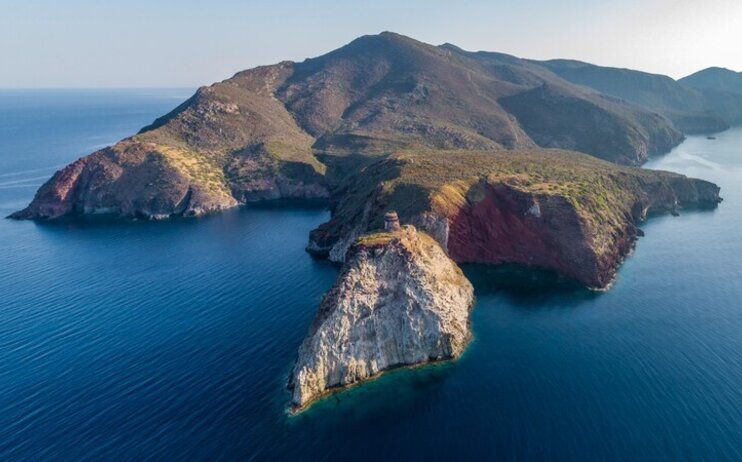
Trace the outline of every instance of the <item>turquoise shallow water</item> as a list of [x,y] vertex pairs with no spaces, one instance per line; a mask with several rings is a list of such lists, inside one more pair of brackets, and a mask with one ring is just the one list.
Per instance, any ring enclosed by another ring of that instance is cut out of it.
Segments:
[[[510,269],[465,268],[478,293],[472,320],[475,340],[463,358],[456,363],[394,372],[366,385],[330,397],[296,418],[286,415],[285,377],[323,292],[333,283],[337,268],[311,259],[303,250],[309,230],[329,217],[323,208],[253,207],[201,219],[149,222],[44,225],[0,219],[0,460],[160,459],[319,460],[450,459],[653,460],[742,460],[742,128],[719,134],[716,141],[696,136],[647,167],[678,171],[718,182],[726,200],[718,210],[654,218],[643,226],[646,232],[609,293],[596,293],[556,283],[548,274]],[[187,98],[189,90],[123,91],[0,92],[0,213],[4,216],[28,203],[36,188],[60,165],[133,132]]]

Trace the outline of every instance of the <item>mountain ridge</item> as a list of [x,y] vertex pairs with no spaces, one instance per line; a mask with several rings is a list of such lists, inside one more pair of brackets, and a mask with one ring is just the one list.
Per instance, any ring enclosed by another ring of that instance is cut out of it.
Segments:
[[[542,63],[494,52],[469,52],[450,44],[433,46],[393,32],[362,36],[331,52],[299,62],[284,61],[238,72],[232,77],[197,90],[193,96],[134,135],[67,166],[40,188],[30,206],[11,217],[50,219],[73,215],[105,214],[151,218],[208,213],[254,201],[273,199],[325,199],[331,196],[337,172],[345,174],[367,162],[362,159],[404,149],[467,150],[497,151],[514,149],[557,148],[579,151],[623,165],[640,165],[654,154],[665,152],[682,141],[682,135],[663,114],[561,78]],[[159,171],[156,184],[149,177],[152,169]]]
[[698,88],[705,88],[725,91],[733,93],[742,94],[742,72],[738,72],[733,70],[721,67],[710,67],[692,74],[681,79],[679,81],[691,87]]

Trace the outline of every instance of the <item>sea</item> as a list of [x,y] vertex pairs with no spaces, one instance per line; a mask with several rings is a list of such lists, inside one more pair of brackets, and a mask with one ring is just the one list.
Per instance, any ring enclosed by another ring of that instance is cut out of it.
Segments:
[[[289,415],[286,382],[292,363],[323,295],[337,276],[337,266],[313,259],[304,251],[309,231],[330,217],[324,206],[252,206],[206,217],[160,221],[113,221],[41,223],[0,219],[0,460],[329,460],[580,460],[611,461],[742,460],[742,127],[715,134],[715,139],[693,135],[670,153],[653,159],[645,168],[669,170],[714,181],[722,187],[723,204],[714,211],[682,211],[679,217],[659,216],[641,225],[646,233],[621,269],[614,287],[608,292],[591,292],[544,273],[515,267],[464,267],[475,287],[477,302],[471,318],[474,340],[460,361],[388,373],[379,379],[326,398],[298,416]],[[29,203],[38,187],[63,165],[131,134],[181,103],[193,89],[119,90],[0,90],[0,215],[5,216]]]

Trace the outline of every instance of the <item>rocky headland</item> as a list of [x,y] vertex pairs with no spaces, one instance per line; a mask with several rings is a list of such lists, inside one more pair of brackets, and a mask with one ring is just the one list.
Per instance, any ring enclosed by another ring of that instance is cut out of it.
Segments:
[[359,237],[350,248],[344,265],[336,282],[324,297],[309,333],[303,342],[289,380],[292,408],[298,411],[331,391],[370,379],[389,369],[457,358],[464,350],[470,338],[469,314],[474,302],[473,288],[461,271],[434,239],[409,225],[400,229],[375,232]]
[[307,250],[315,255],[343,262],[348,248],[357,237],[382,225],[384,210],[395,208],[404,222],[411,223],[434,237],[455,262],[462,263],[512,263],[553,270],[592,288],[605,288],[611,283],[619,266],[634,244],[639,233],[637,225],[651,213],[676,213],[683,208],[714,207],[720,202],[719,189],[715,184],[672,173],[621,167],[583,154],[554,150],[516,151],[503,152],[463,152],[411,151],[398,153],[378,161],[347,180],[333,208],[332,219],[312,232]]

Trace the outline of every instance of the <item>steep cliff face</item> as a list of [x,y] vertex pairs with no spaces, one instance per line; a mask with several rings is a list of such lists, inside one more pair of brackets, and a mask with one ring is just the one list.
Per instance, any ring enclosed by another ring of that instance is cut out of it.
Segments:
[[434,237],[457,263],[513,263],[550,269],[573,278],[590,287],[603,288],[610,284],[619,265],[632,248],[638,233],[636,224],[650,213],[675,212],[682,208],[715,207],[720,200],[718,187],[710,183],[666,172],[657,172],[612,165],[581,154],[553,150],[548,152],[539,151],[498,153],[474,152],[405,152],[394,155],[367,168],[357,177],[349,179],[343,199],[335,205],[332,220],[310,233],[309,252],[341,262],[352,238],[382,225],[382,210],[395,208],[403,221],[414,224]]
[[29,207],[12,215],[12,218],[38,218],[53,219],[70,215],[96,215],[100,214],[160,219],[175,215],[196,215],[235,206],[238,202],[228,193],[222,176],[216,175],[212,181],[197,182],[173,165],[167,152],[157,145],[132,142],[122,142],[113,147],[104,149],[77,161],[58,172],[39,190]]
[[309,333],[303,342],[289,380],[293,407],[297,411],[332,390],[369,379],[388,369],[456,358],[463,352],[470,338],[468,317],[474,301],[472,286],[435,240],[408,225],[395,232],[379,232],[361,237],[352,246],[343,269],[335,284],[325,296]]

